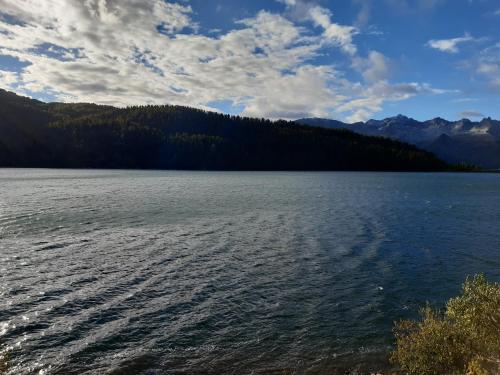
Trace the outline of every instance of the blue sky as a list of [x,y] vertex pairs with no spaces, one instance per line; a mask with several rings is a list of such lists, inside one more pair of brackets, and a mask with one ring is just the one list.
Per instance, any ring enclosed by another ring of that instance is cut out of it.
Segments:
[[249,116],[291,119],[303,117],[327,117],[351,122],[388,117],[400,113],[422,120],[437,117],[452,119],[467,117],[475,120],[488,116],[500,119],[500,3],[496,0],[193,0],[176,1],[152,0],[0,0],[0,87],[46,101],[81,101],[124,106],[135,104],[179,104]]

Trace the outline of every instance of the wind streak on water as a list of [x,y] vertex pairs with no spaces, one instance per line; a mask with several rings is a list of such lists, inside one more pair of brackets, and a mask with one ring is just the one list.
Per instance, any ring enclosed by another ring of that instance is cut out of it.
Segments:
[[45,372],[67,374],[96,373],[264,373],[279,370],[324,372],[334,367],[383,367],[392,341],[390,332],[393,320],[413,315],[426,301],[439,304],[455,293],[466,274],[484,271],[490,278],[499,280],[500,175],[327,173],[229,173],[0,170],[0,244],[1,274],[0,339],[11,352],[13,373]]

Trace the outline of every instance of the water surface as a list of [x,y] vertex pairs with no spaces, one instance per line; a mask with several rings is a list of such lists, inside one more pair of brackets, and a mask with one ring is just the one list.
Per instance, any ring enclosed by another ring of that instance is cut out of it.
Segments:
[[110,373],[266,374],[286,370],[292,373],[324,373],[339,368],[383,369],[392,343],[391,327],[394,320],[413,316],[427,301],[439,307],[448,298],[457,293],[466,275],[483,271],[491,280],[500,281],[500,174],[315,173],[246,173],[28,170],[0,169],[0,342],[11,351],[13,373],[93,374]]

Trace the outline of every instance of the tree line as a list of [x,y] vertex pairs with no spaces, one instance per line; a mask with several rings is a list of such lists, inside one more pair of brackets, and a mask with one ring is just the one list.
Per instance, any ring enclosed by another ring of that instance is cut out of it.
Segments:
[[6,91],[0,91],[0,167],[104,168],[214,170],[339,170],[434,171],[448,169],[447,165],[432,154],[421,150],[411,145],[384,138],[362,136],[346,130],[335,130],[301,125],[291,122],[230,116],[181,106],[137,106],[126,108],[119,108],[82,103],[75,104],[45,103],[16,95]]

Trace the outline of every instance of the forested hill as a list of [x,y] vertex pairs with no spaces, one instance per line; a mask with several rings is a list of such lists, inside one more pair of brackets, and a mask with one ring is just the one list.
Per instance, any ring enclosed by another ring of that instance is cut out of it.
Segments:
[[447,165],[430,153],[422,151],[411,145],[388,139],[359,135],[349,131],[297,125],[291,122],[241,118],[177,106],[142,106],[122,109],[91,104],[75,104],[45,103],[0,90],[0,167],[102,168],[220,170],[347,170],[430,171],[446,169]]

